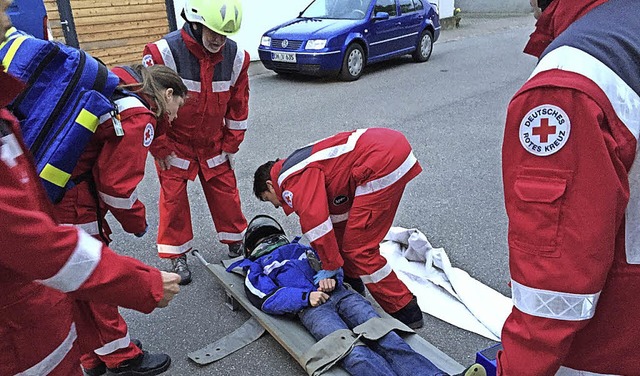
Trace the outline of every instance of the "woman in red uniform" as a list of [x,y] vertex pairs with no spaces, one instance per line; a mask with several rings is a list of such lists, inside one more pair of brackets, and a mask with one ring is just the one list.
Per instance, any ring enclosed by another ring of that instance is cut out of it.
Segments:
[[[176,118],[178,109],[184,102],[187,90],[179,76],[169,68],[163,66],[145,67],[140,65],[129,67],[115,67],[112,72],[120,77],[121,84],[112,98],[118,108],[118,116],[106,115],[101,119],[100,125],[82,155],[72,175],[72,179],[76,184],[55,207],[56,218],[60,223],[76,225],[108,245],[111,231],[105,220],[106,213],[110,211],[126,232],[141,236],[146,232],[147,226],[144,204],[138,199],[137,186],[143,178],[148,149],[158,129],[157,124],[168,124]],[[170,361],[168,355],[143,353],[130,339],[127,326],[116,306],[97,303],[82,303],[85,316],[97,328],[96,349],[82,356],[82,366],[89,375],[102,375],[106,367],[115,369],[123,364],[146,371],[164,372]]]

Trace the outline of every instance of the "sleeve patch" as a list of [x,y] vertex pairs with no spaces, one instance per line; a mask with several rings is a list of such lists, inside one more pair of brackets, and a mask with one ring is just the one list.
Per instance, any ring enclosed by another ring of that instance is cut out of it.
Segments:
[[545,104],[536,107],[529,111],[523,118],[520,124],[519,133],[520,142],[527,151],[538,156],[548,156],[557,152],[567,143],[570,132],[570,119],[564,110],[555,105]]
[[151,144],[154,138],[154,128],[152,124],[148,123],[145,128],[145,130],[143,136],[143,146],[148,148]]
[[145,67],[147,67],[155,65],[155,63],[151,54],[148,54],[143,56],[142,63]]
[[289,207],[293,208],[293,193],[290,191],[287,190],[282,193],[282,197]]

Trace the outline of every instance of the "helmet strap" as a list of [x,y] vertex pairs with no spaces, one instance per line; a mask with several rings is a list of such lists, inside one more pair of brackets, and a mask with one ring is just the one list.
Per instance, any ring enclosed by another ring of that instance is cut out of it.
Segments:
[[203,45],[203,25],[193,22],[188,22],[189,30],[190,33],[193,38],[201,45]]

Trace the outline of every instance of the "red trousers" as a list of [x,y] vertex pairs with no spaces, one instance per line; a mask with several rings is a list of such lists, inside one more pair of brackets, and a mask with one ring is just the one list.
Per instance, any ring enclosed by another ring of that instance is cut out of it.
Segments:
[[139,356],[143,352],[130,341],[127,324],[119,313],[117,306],[91,302],[77,302],[77,311],[75,319],[78,324],[79,337],[84,339],[83,354],[80,359],[82,366],[86,369],[95,368],[103,362],[110,368],[115,368],[123,362]]
[[[190,251],[193,234],[191,217],[187,186],[188,179],[179,173],[174,172],[175,166],[168,170],[158,172],[161,188],[159,206],[158,253],[161,258],[174,258]],[[244,233],[247,227],[247,222],[242,212],[239,194],[234,170],[228,169],[206,181],[201,171],[197,173],[220,241],[225,244],[230,244],[242,241]]]
[[374,298],[386,312],[393,313],[406,306],[412,298],[412,294],[403,282],[401,282],[386,260],[380,253],[379,245],[391,227],[407,181],[401,180],[396,183],[377,192],[355,197],[347,221],[334,224],[334,229],[344,263],[343,268],[346,276],[353,278],[360,278]]

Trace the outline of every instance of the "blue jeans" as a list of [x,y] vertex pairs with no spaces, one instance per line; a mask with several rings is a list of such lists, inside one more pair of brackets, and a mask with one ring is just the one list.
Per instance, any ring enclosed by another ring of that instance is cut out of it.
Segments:
[[[341,364],[346,371],[355,376],[373,376],[377,375],[384,376],[396,375],[401,376],[438,376],[447,375],[422,355],[416,352],[395,332],[391,332],[376,341],[363,340],[367,346],[355,346],[352,352],[341,360]],[[306,309],[299,313],[302,323],[318,341],[333,332],[340,329],[351,329],[365,322],[371,318],[379,316],[367,300],[353,291],[340,286],[330,294],[329,300],[317,307]]]

